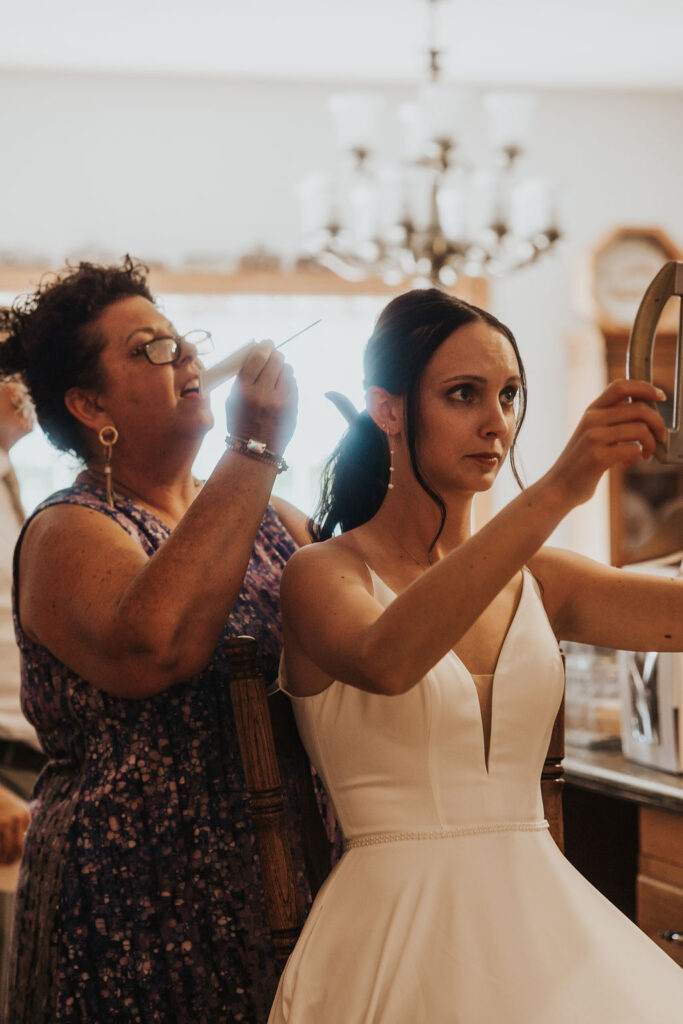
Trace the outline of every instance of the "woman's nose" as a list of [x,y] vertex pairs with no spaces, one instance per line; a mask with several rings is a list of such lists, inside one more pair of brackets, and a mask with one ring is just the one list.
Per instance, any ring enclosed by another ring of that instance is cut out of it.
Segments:
[[486,414],[482,422],[481,430],[484,435],[489,436],[500,436],[507,432],[509,426],[506,411],[497,399],[495,403],[491,403],[486,406]]
[[197,345],[181,337],[178,355],[176,362],[178,365],[182,365],[192,361],[201,362],[198,358]]

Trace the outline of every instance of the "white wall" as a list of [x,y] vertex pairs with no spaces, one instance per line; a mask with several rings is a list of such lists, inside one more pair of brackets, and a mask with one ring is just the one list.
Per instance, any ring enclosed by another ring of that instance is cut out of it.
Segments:
[[[55,263],[84,248],[179,263],[196,253],[236,255],[262,242],[291,258],[296,253],[298,228],[293,185],[307,171],[333,162],[332,135],[325,105],[330,86],[173,80],[0,72],[0,140],[0,250],[36,253]],[[683,245],[683,203],[679,197],[683,160],[683,94],[548,91],[542,94],[533,157],[534,167],[554,178],[562,192],[561,216],[567,239],[551,258],[492,286],[492,308],[516,333],[529,370],[530,400],[523,452],[528,479],[534,479],[550,464],[568,433],[563,333],[580,325],[575,283],[579,259],[607,229],[620,224],[660,225]],[[387,94],[398,100],[408,94],[393,87]],[[389,148],[397,143],[392,131],[386,131]],[[473,111],[471,125],[476,135],[477,119]]]
[[[561,250],[547,262],[496,283],[493,292],[493,311],[510,322],[529,361],[530,393],[529,427],[542,438],[546,424],[555,421],[564,396],[564,368],[561,354],[563,333],[576,328],[586,318],[578,311],[580,269],[586,255],[599,237],[613,227],[623,224],[659,225],[683,246],[683,207],[680,182],[683,163],[683,94],[641,94],[555,92],[543,95],[535,151],[538,163],[563,189],[562,218],[566,234]],[[531,478],[539,472],[561,439],[552,430],[527,460]]]

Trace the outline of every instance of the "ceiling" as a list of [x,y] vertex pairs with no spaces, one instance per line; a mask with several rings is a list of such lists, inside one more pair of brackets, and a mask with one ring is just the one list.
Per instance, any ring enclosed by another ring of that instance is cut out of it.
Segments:
[[[52,70],[293,81],[361,81],[410,82],[421,76],[425,63],[427,3],[423,0],[93,0],[0,0],[0,69]],[[683,89],[683,0],[441,0],[436,7],[446,78],[478,84],[527,84],[536,86]]]

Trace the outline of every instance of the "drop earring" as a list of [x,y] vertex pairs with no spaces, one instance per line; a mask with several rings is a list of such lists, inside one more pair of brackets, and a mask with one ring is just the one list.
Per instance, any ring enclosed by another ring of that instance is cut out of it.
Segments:
[[393,476],[395,468],[394,465],[394,457],[393,436],[390,435],[385,424],[384,429],[387,436],[390,457],[388,489],[394,489]]
[[112,450],[117,441],[119,436],[117,429],[112,425],[108,425],[100,429],[98,437],[105,450],[104,457],[104,467],[105,483],[107,503],[112,507],[114,507],[113,493],[112,488],[112,475],[111,462]]

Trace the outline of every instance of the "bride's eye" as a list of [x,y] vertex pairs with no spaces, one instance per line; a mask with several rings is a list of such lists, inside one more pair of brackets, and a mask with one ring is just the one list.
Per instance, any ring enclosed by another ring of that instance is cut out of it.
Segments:
[[510,386],[503,389],[501,393],[501,397],[504,403],[509,405],[513,405],[516,398],[518,394],[518,388],[515,386]]
[[463,383],[455,386],[447,392],[447,397],[455,400],[464,402],[471,401],[474,396],[474,390],[471,384]]

